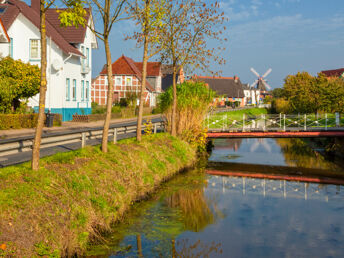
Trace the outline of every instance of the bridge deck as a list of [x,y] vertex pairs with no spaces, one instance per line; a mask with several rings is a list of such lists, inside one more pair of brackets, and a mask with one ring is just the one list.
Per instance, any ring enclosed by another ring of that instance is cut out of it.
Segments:
[[321,130],[315,131],[317,130],[307,131],[293,131],[295,130],[287,131],[278,131],[274,130],[264,131],[250,131],[248,132],[240,130],[234,131],[228,131],[210,130],[207,134],[208,138],[294,138],[327,137],[344,137],[344,129],[332,129],[330,130]]

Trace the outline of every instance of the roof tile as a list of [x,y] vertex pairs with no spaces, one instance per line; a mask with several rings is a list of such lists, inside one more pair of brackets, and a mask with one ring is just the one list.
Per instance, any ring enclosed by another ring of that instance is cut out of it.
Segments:
[[[0,16],[4,23],[6,30],[8,30],[20,12],[31,22],[38,28],[40,28],[40,14],[23,2],[18,0],[9,0],[6,5],[8,6],[4,13]],[[78,49],[73,46],[56,30],[52,24],[51,25],[48,19],[46,22],[47,34],[48,37],[51,37],[55,44],[59,47],[65,52],[69,54],[74,54],[79,56],[83,56]]]

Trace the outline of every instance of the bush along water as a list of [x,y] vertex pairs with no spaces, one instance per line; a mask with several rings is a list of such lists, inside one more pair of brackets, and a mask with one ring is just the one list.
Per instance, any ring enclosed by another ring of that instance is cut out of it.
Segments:
[[[207,136],[206,135],[207,131],[203,126],[203,122],[206,115],[215,96],[215,92],[202,82],[192,82],[190,81],[177,85],[177,108],[176,121],[177,135],[199,149],[201,151],[205,150]],[[173,90],[171,86],[167,91],[160,96],[160,108],[166,117],[168,124],[168,131],[172,130],[171,129],[172,106],[173,100]]]
[[166,134],[160,134],[144,135],[142,142],[137,142],[133,139],[119,141],[118,144],[109,144],[108,153],[101,153],[99,146],[93,147],[89,146],[83,149],[66,153],[62,153],[42,159],[40,170],[32,171],[29,163],[0,169],[0,257],[54,257],[80,255],[84,255],[90,241],[102,241],[102,234],[111,230],[111,224],[122,219],[124,214],[135,201],[139,200],[156,189],[162,182],[174,176],[177,172],[193,165],[197,159],[196,150],[184,141]]

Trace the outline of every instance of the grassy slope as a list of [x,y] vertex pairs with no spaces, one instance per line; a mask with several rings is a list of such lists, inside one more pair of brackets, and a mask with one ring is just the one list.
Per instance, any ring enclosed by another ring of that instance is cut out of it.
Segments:
[[59,154],[41,160],[41,169],[37,172],[30,171],[30,164],[26,164],[0,169],[0,244],[6,244],[6,251],[0,250],[0,256],[13,253],[18,257],[37,255],[70,255],[75,252],[82,253],[90,239],[100,237],[100,231],[110,230],[110,224],[120,219],[123,214],[133,202],[151,191],[164,180],[170,177],[183,168],[190,165],[195,161],[196,153],[187,143],[165,134],[145,136],[141,144],[131,140],[123,140],[116,145],[110,144],[108,154],[102,154],[99,147],[88,147],[84,149],[67,153]]
[[[252,109],[233,110],[235,111],[223,112],[217,113],[212,116],[209,117],[209,123],[210,128],[217,128],[222,125],[222,119],[226,118],[227,120],[231,120],[231,121],[235,120],[240,121],[243,119],[243,114],[245,114],[247,119],[248,116],[255,116],[268,113],[268,110],[264,108],[250,108]],[[207,118],[205,122],[207,126],[208,121]],[[210,124],[210,123],[214,122],[216,123],[214,124]],[[219,121],[220,122],[215,122],[217,121]]]

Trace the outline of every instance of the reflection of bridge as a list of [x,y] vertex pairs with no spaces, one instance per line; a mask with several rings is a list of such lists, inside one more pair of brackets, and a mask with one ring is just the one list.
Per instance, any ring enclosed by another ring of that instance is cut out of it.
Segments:
[[334,199],[344,201],[344,185],[335,185],[290,181],[281,179],[277,180],[262,178],[243,177],[235,176],[214,176],[208,180],[208,187],[211,189],[222,189],[222,192],[232,192],[241,193],[244,195],[254,194],[272,197],[287,198],[302,198],[306,200],[309,199],[321,199],[326,201]]
[[249,116],[244,114],[240,119],[231,117],[224,113],[219,113],[212,116],[208,116],[205,121],[208,132],[208,137],[213,138],[240,137],[238,138],[257,137],[267,137],[271,138],[292,137],[344,137],[344,121],[338,113],[334,114],[314,115],[288,115],[282,114],[277,115],[271,114],[265,114],[257,116],[251,115]]

